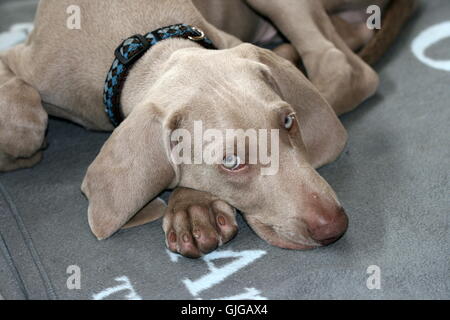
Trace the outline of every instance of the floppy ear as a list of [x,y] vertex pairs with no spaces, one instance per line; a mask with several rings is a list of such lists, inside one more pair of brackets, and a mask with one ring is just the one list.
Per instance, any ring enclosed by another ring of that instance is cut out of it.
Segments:
[[333,161],[339,156],[345,146],[347,139],[347,133],[341,122],[332,108],[310,81],[305,77],[301,71],[290,62],[267,50],[259,51],[259,61],[268,66],[279,90],[284,100],[290,104],[295,109],[299,123],[303,140],[307,149],[310,162],[311,165],[316,168]]
[[[164,126],[161,119],[155,116],[151,106],[138,106],[113,133],[89,168],[82,185],[82,190],[89,200],[88,219],[91,229],[97,238],[102,239],[107,238],[117,231],[131,218],[161,192],[172,184],[176,182],[176,173],[169,159],[168,140],[169,132]],[[155,212],[155,217],[160,216],[161,212]]]
[[156,198],[153,200],[143,208],[126,223],[121,229],[128,229],[143,225],[157,220],[163,217],[165,213],[167,206],[163,200],[159,198]]

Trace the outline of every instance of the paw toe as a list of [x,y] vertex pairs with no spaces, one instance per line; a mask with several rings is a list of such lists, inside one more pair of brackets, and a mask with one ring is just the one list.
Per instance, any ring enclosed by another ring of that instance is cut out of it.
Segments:
[[206,231],[197,230],[195,231],[194,232],[194,236],[199,249],[202,253],[209,253],[215,250],[219,245],[219,238],[216,232],[209,231],[205,230]]
[[201,256],[201,253],[197,247],[195,242],[192,237],[193,236],[188,233],[184,233],[179,237],[178,242],[178,252],[182,255],[189,258],[197,258]]

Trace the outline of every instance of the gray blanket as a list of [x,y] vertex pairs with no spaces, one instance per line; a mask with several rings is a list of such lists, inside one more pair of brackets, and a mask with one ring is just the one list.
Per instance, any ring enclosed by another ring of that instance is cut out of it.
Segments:
[[[107,134],[89,132],[73,124],[55,119],[50,120],[48,137],[49,147],[42,162],[34,168],[0,175],[0,294],[6,299],[331,299],[449,299],[449,240],[450,78],[450,39],[431,41],[439,34],[450,36],[450,2],[446,0],[432,0],[422,2],[422,10],[404,31],[402,37],[377,67],[381,77],[381,86],[376,96],[342,119],[349,132],[350,139],[344,154],[334,163],[319,171],[337,192],[350,218],[350,227],[345,237],[333,246],[312,251],[288,251],[273,247],[260,240],[243,221],[239,219],[240,231],[236,239],[218,251],[199,260],[191,260],[168,253],[164,245],[161,221],[119,233],[110,239],[99,243],[91,233],[87,221],[87,201],[79,190],[86,170],[107,138]],[[23,31],[8,31],[13,24],[32,21],[36,1],[0,0],[0,33],[0,47],[19,40]],[[427,42],[431,43],[428,49],[421,51]],[[426,32],[428,28],[437,25],[437,29]]]

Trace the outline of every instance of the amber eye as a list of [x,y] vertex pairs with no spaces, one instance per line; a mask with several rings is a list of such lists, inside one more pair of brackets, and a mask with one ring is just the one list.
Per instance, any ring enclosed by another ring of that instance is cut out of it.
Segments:
[[242,167],[241,164],[241,160],[238,156],[234,155],[229,155],[223,159],[223,167],[228,170],[233,171],[240,169]]
[[286,116],[284,120],[284,127],[288,130],[290,130],[293,126],[295,121],[295,117],[292,113],[291,115]]

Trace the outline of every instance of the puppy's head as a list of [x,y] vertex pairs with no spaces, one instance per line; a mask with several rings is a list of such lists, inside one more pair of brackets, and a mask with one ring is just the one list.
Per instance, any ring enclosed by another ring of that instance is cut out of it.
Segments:
[[346,133],[332,109],[295,66],[271,52],[245,44],[233,49],[216,51],[197,49],[185,49],[175,52],[163,67],[165,72],[152,86],[148,100],[137,107],[112,136],[88,171],[83,188],[90,201],[89,216],[92,229],[99,238],[108,237],[149,201],[165,188],[181,186],[215,194],[241,211],[255,232],[270,243],[284,248],[301,249],[328,244],[339,238],[347,228],[347,218],[330,186],[317,174],[315,168],[336,158],[346,142]]

